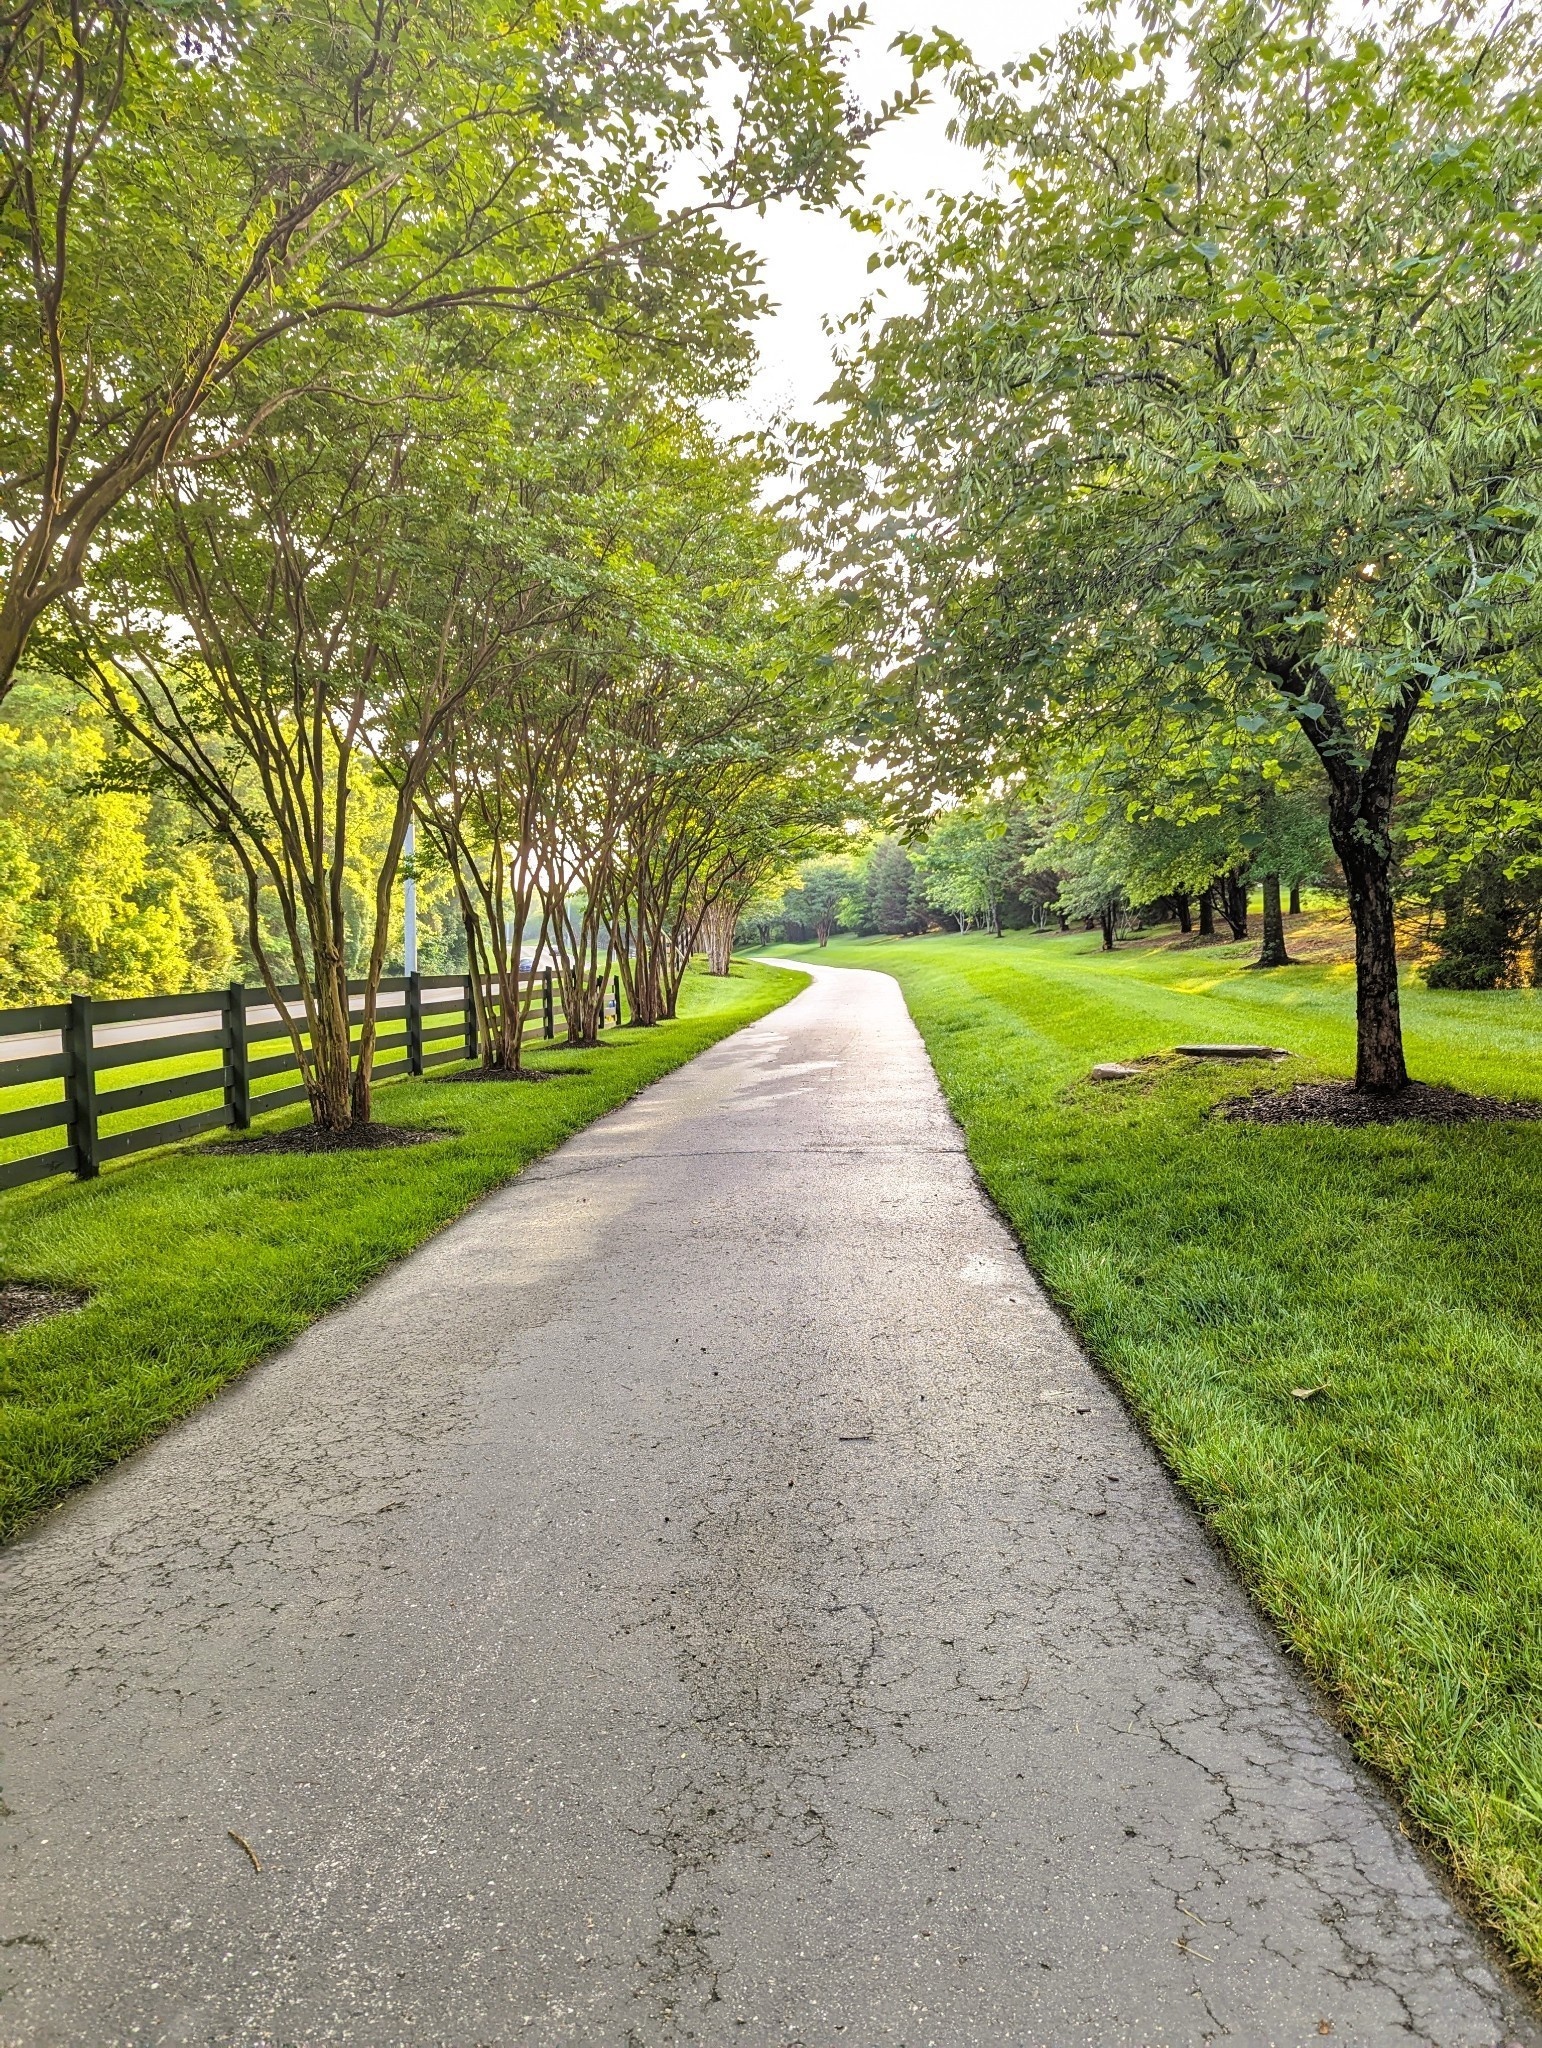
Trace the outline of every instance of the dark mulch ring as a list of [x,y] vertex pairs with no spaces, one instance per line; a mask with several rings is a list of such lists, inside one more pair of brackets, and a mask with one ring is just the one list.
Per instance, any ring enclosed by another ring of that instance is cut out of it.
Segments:
[[5,1334],[27,1325],[81,1307],[88,1297],[83,1290],[47,1286],[36,1283],[0,1283],[0,1334]]
[[538,1083],[590,1073],[591,1069],[581,1066],[567,1066],[537,1069],[525,1067],[515,1070],[499,1066],[490,1068],[479,1067],[436,1076],[436,1080],[447,1083],[476,1083],[489,1082]]
[[1262,1124],[1323,1124],[1346,1128],[1392,1125],[1401,1122],[1448,1124],[1542,1119],[1542,1103],[1509,1101],[1490,1096],[1474,1096],[1446,1086],[1411,1082],[1396,1095],[1362,1094],[1347,1082],[1299,1083],[1289,1089],[1235,1098],[1218,1105],[1215,1114],[1229,1121]]
[[243,1154],[317,1154],[394,1149],[439,1141],[458,1134],[452,1131],[407,1128],[372,1123],[336,1132],[308,1125],[234,1141]]

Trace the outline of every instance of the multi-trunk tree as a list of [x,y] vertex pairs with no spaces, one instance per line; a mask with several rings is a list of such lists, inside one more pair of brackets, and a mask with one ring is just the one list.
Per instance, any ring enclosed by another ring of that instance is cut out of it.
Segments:
[[[394,375],[381,405],[316,401],[290,411],[287,425],[199,479],[197,491],[162,490],[139,536],[101,570],[102,604],[81,622],[85,673],[100,699],[230,852],[246,881],[249,944],[269,994],[288,1024],[318,1125],[336,1131],[369,1120],[378,990],[390,937],[395,884],[407,824],[449,724],[515,640],[537,629],[554,601],[539,574],[509,558],[529,521],[510,482],[507,453],[485,408],[435,392],[411,398]],[[346,893],[361,781],[389,790],[388,822],[372,880],[361,1007],[351,998]],[[261,912],[272,904],[286,944],[276,957]],[[296,1002],[279,993],[293,978]]]

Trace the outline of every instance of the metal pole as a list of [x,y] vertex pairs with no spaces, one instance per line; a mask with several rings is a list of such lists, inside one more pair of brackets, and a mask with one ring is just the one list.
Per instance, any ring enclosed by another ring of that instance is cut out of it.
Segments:
[[406,868],[404,884],[404,974],[410,977],[418,971],[416,878],[414,873],[415,847],[415,819],[410,817],[406,829],[403,851]]

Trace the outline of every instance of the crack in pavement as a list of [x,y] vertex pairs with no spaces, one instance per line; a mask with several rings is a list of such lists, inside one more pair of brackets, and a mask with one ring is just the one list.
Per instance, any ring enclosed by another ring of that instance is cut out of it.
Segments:
[[13,1547],[7,1557],[0,2044],[429,2044],[584,2043],[586,2048],[967,2048],[1316,2040],[1542,2048],[1534,2017],[1268,1635],[1121,1407],[1069,1337],[983,1196],[893,981],[820,968],[815,988],[594,1125]]

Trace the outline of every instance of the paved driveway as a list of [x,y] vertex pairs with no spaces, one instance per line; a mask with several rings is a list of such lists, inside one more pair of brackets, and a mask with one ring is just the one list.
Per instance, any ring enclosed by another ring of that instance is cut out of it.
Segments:
[[43,2044],[368,2044],[982,2048],[1075,2044],[1538,2041],[1482,1947],[1260,1626],[1110,1392],[1069,1341],[980,1192],[893,981],[823,969],[814,988],[567,1144],[171,1435],[58,1513],[6,1557],[5,1913],[0,2041]]

